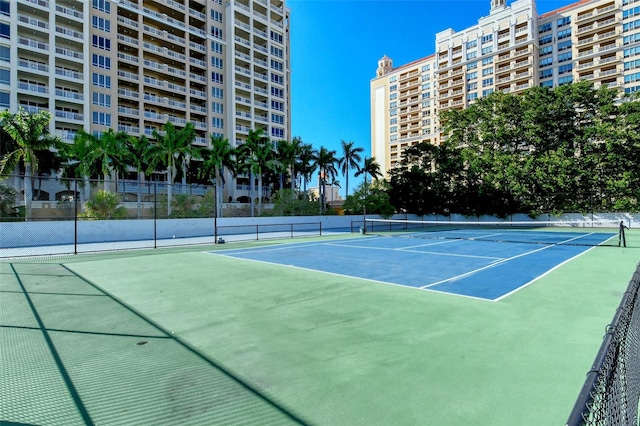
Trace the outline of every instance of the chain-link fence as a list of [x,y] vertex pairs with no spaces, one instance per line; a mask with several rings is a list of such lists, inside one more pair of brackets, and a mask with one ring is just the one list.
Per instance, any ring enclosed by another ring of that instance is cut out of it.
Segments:
[[[247,223],[219,223],[221,218],[248,218],[252,216],[250,203],[228,203],[216,202],[215,187],[208,185],[184,184],[169,185],[165,182],[144,182],[128,180],[92,180],[37,177],[28,180],[20,176],[9,176],[0,181],[2,240],[0,244],[0,257],[25,256],[44,254],[71,253],[138,248],[155,248],[165,246],[219,243],[229,241],[287,238],[322,234],[322,224],[312,218],[299,220]],[[254,215],[267,206],[266,201],[254,200]],[[222,200],[221,193],[216,199]]]
[[586,425],[618,425],[622,426],[638,424],[638,414],[640,394],[640,318],[640,263],[608,328],[603,342],[574,407],[567,424],[571,426]]

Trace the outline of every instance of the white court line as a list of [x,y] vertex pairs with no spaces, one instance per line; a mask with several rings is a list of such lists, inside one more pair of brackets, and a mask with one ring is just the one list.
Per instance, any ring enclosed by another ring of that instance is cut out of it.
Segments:
[[514,293],[535,282],[553,271],[563,265],[592,250],[598,246],[594,246],[564,261],[550,269],[544,273],[536,277],[530,281],[519,287],[514,289],[511,291],[493,300],[495,301],[499,301],[504,298]]
[[398,248],[369,247],[362,246],[348,245],[339,244],[331,243],[324,243],[324,245],[331,245],[341,247],[355,248],[359,249],[370,250],[395,251],[400,251],[410,253],[427,254],[444,256],[453,257],[459,257],[472,258],[485,259],[500,260],[505,258],[471,255],[467,255],[450,253],[432,252],[428,251],[410,250]]
[[[527,252],[522,253],[518,255],[503,259],[486,266],[443,280],[425,285],[419,288],[425,289],[439,284],[451,281],[457,280],[457,279],[472,275],[476,273],[502,264],[515,259],[521,257],[554,247],[577,239],[586,236],[586,234],[578,237],[572,238],[564,241]],[[591,233],[587,235],[593,234]]]
[[[259,252],[280,250],[289,249],[293,246],[304,247],[309,247],[328,244],[330,243],[319,241],[315,241],[313,242],[294,242],[270,245],[266,246],[257,247],[242,249],[234,248],[222,249],[214,251],[206,251],[207,253],[214,254],[233,252],[239,254]],[[350,238],[343,240],[337,240],[340,241],[361,241],[361,238]],[[258,242],[264,242],[263,240]]]

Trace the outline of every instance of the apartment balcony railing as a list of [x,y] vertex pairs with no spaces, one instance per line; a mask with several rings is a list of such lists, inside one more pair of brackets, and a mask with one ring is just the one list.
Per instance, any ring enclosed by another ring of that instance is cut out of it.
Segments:
[[55,89],[55,94],[56,96],[79,101],[82,101],[84,98],[83,94],[76,92],[65,90]]
[[18,22],[42,29],[46,29],[45,30],[49,29],[49,23],[46,21],[31,17],[20,14],[18,17]]
[[56,11],[66,15],[72,17],[82,20],[83,18],[83,13],[79,11],[74,8],[68,8],[60,5],[56,5]]
[[56,47],[55,52],[60,55],[70,58],[77,59],[82,61],[84,58],[84,56],[82,52],[66,48]]
[[36,49],[46,51],[50,50],[49,49],[49,44],[41,41],[24,37],[18,37],[18,43],[19,45],[28,47],[32,49]]
[[43,63],[35,61],[22,59],[19,59],[18,64],[19,68],[26,68],[26,69],[48,73],[49,69],[49,66]]
[[81,114],[72,112],[57,110],[55,112],[55,117],[64,119],[78,121],[82,121],[84,116]]
[[49,89],[47,87],[42,85],[19,82],[18,84],[18,88],[22,90],[28,91],[34,93],[43,94],[47,94],[49,93]]
[[78,40],[82,41],[83,37],[82,33],[67,27],[61,26],[56,26],[55,31],[56,29],[56,33],[64,35]]

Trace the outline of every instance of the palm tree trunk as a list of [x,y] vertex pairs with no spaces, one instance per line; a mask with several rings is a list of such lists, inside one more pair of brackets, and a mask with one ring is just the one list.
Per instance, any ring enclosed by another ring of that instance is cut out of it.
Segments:
[[258,216],[262,215],[261,214],[262,202],[262,171],[261,169],[259,174],[258,181]]
[[347,173],[345,175],[345,200],[348,195],[348,179],[349,173],[347,170]]
[[32,168],[31,164],[25,161],[24,191],[25,211],[25,221],[30,221],[32,212],[32,202],[33,196],[31,174],[32,176]]
[[291,169],[291,190],[294,191],[295,191],[295,163],[293,163]]
[[141,217],[141,198],[142,200],[141,193],[141,186],[144,179],[144,172],[139,171],[137,176],[138,180],[137,197],[137,216],[139,220]]
[[170,216],[171,212],[172,191],[173,177],[173,172],[174,168],[173,161],[171,161],[167,171],[168,175],[167,188],[167,215]]
[[250,201],[251,217],[254,217],[254,209],[255,205],[254,202],[254,182],[253,173],[254,172],[250,171]]

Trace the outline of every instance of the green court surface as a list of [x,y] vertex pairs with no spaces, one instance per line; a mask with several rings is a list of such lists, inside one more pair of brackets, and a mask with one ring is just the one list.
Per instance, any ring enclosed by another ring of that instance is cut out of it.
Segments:
[[[595,247],[497,302],[392,285],[311,270],[208,254],[214,250],[291,243],[274,242],[15,260],[0,262],[0,423],[47,425],[303,424],[324,425],[557,425],[565,423],[605,333],[640,258],[640,248]],[[640,232],[631,229],[627,241],[639,241]]]

